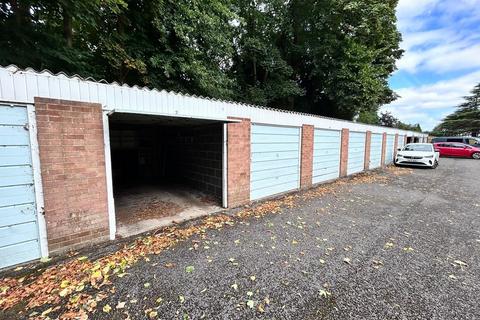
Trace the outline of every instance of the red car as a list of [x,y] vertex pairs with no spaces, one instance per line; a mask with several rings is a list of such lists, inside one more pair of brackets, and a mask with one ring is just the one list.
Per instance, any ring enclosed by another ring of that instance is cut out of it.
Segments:
[[440,152],[440,156],[463,157],[471,158],[476,159],[480,159],[480,148],[465,144],[461,143],[447,142],[442,142],[440,143],[435,143],[434,148]]

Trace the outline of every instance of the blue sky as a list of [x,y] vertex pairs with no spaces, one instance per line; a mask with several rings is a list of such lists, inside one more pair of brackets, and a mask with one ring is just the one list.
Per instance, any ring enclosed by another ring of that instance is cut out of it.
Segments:
[[459,104],[474,86],[480,82],[480,0],[400,0],[397,9],[398,26],[403,36],[401,46],[405,51],[404,55],[397,63],[398,70],[393,74],[390,80],[390,85],[401,97],[389,105],[382,107],[382,111],[386,110],[391,112],[403,122],[412,123],[420,123],[423,130],[431,130],[444,117],[453,111],[455,106]]

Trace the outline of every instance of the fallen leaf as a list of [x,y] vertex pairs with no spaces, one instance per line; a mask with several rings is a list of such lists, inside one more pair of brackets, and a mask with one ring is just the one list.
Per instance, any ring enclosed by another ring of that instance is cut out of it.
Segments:
[[322,289],[319,292],[320,296],[324,298],[326,298],[332,294],[326,290]]
[[253,292],[251,291],[249,291],[245,294],[247,294],[247,296],[253,296]]
[[108,313],[110,312],[112,308],[108,305],[110,304],[106,304],[103,308],[103,312]]
[[467,266],[467,263],[464,262],[460,260],[454,260],[453,262],[458,265],[464,267],[462,266]]
[[149,318],[152,318],[150,319],[157,317],[158,313],[157,311],[150,311],[148,314]]
[[347,257],[343,259],[344,262],[350,265],[351,263],[351,262],[350,258]]
[[256,279],[256,278],[253,274],[251,277],[250,275],[250,280],[253,281],[257,280]]
[[230,286],[236,291],[238,290],[238,285],[235,283]]
[[251,308],[254,308],[255,302],[252,300],[248,300],[247,302],[247,306]]
[[116,305],[116,309],[123,309],[125,306],[126,302],[118,302],[117,307]]
[[148,282],[146,282],[145,284],[144,282],[144,287],[147,288],[148,288],[152,285]]
[[180,303],[182,303],[183,304],[185,300],[184,296],[180,295],[179,298]]
[[404,247],[403,250],[408,253],[413,252],[414,252],[414,249],[411,247]]
[[51,261],[51,258],[46,257],[42,257],[40,260],[41,263],[46,263]]
[[195,269],[194,266],[187,266],[185,269],[186,272],[188,273],[192,273],[194,270]]

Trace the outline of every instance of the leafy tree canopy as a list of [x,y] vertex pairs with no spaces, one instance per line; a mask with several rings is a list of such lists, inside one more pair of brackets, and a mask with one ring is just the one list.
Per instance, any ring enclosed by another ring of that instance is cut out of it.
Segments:
[[441,123],[435,127],[431,133],[433,135],[439,136],[460,135],[478,136],[480,133],[480,82],[472,90],[469,96],[464,97],[464,102],[460,104],[454,112],[443,119]]
[[300,111],[352,120],[370,115],[367,121],[377,121],[373,116],[380,106],[395,99],[396,95],[388,86],[387,79],[395,69],[395,62],[402,54],[399,44],[401,36],[396,27],[395,9],[398,0],[194,0],[183,1],[163,0],[95,0],[85,1],[63,0],[11,0],[0,3],[0,65],[15,64],[23,68],[48,69],[54,72],[64,71],[71,74],[151,87]]

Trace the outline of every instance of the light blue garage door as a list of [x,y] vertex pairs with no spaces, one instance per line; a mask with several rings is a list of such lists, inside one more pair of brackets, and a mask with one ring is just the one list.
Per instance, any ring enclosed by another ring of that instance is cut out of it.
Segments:
[[340,158],[341,140],[341,132],[337,130],[333,130],[315,129],[314,134],[313,163],[312,181],[314,184],[334,179],[339,177]]
[[399,135],[398,137],[398,141],[397,148],[402,148],[404,145],[404,139],[405,139],[403,135]]
[[40,257],[40,249],[35,200],[34,186],[27,111],[26,107],[0,106],[0,268],[35,259]]
[[299,188],[300,174],[300,128],[252,124],[251,131],[251,163],[250,186],[250,199],[253,200],[288,191]]
[[360,172],[364,170],[365,145],[366,135],[365,133],[357,132],[350,132],[349,135],[348,154],[347,175],[348,175]]
[[389,164],[393,162],[394,146],[395,135],[387,135],[386,144],[386,149],[385,160],[386,164]]
[[374,133],[371,135],[370,154],[370,161],[369,168],[371,169],[376,168],[381,166],[382,151],[383,135]]

